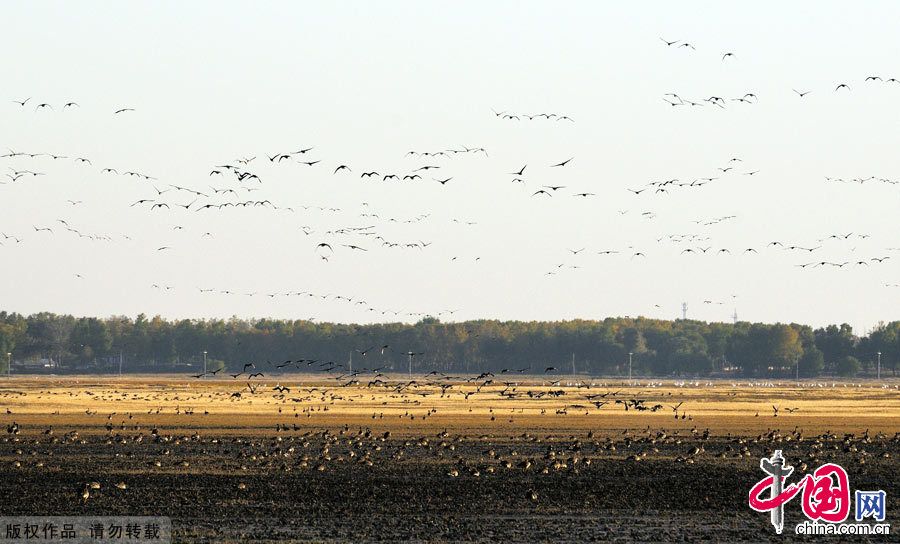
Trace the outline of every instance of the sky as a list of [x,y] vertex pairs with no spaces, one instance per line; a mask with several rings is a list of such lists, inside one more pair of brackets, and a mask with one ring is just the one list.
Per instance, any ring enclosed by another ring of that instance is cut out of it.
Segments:
[[[719,2],[495,2],[82,2],[2,3],[0,149],[22,154],[0,159],[0,239],[0,305],[5,310],[99,316],[157,314],[170,318],[265,317],[365,323],[417,320],[421,318],[549,320],[633,316],[672,319],[682,316],[709,321],[748,321],[852,324],[859,333],[900,316],[900,155],[900,91],[896,27],[900,6],[892,2],[759,2],[743,5]],[[198,209],[203,204],[269,200],[273,205]],[[224,164],[260,177],[241,182]],[[414,180],[381,180],[388,173],[423,176]],[[525,118],[544,111],[573,119]],[[409,153],[446,151],[450,157]],[[266,156],[292,154],[278,163]]]

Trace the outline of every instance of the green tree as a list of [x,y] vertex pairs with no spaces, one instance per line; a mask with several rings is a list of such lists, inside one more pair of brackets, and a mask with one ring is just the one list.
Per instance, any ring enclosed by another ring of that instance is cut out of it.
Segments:
[[820,375],[824,367],[824,356],[822,352],[812,344],[804,352],[799,361],[799,373],[801,377],[815,377]]
[[15,326],[4,323],[0,323],[0,369],[3,373],[7,372],[7,368],[8,358],[7,353],[11,353],[15,350],[17,342],[22,335],[21,331]]
[[644,335],[640,329],[633,327],[627,327],[620,332],[620,341],[627,352],[638,353],[643,353],[647,351],[647,347]]
[[205,349],[232,370],[246,363],[306,358],[320,362],[316,365],[303,365],[300,369],[314,371],[329,364],[346,365],[352,351],[354,369],[383,367],[404,371],[407,364],[406,351],[421,353],[413,362],[415,372],[465,373],[525,368],[533,372],[551,366],[570,371],[573,353],[577,372],[620,375],[627,370],[628,352],[634,353],[635,375],[702,375],[721,368],[725,358],[747,376],[771,377],[793,375],[796,362],[803,377],[819,375],[828,357],[839,356],[828,367],[847,355],[872,365],[881,351],[883,371],[895,371],[900,357],[900,321],[880,325],[867,336],[857,338],[848,325],[832,326],[814,331],[808,326],[793,324],[709,323],[690,320],[667,321],[644,318],[613,318],[554,322],[481,320],[447,323],[428,317],[417,323],[344,324],[298,320],[252,319],[174,320],[139,315],[133,320],[120,316],[102,319],[43,313],[25,316],[0,311],[0,361],[4,350],[14,349],[17,359],[50,358],[67,362],[61,370],[76,371],[96,358],[123,353],[130,369],[171,371],[176,361],[184,368],[197,363]]
[[826,363],[834,363],[847,356],[853,353],[858,340],[853,333],[852,327],[845,323],[839,326],[830,325],[823,329],[819,329],[815,331],[815,344],[823,353]]
[[769,356],[772,363],[785,367],[793,367],[802,355],[803,350],[800,333],[797,329],[789,325],[777,324],[771,327],[769,350]]
[[105,321],[94,318],[81,318],[76,320],[69,335],[69,352],[75,354],[81,363],[91,362],[96,357],[107,355],[112,344],[112,337]]
[[878,352],[881,352],[882,366],[883,372],[889,370],[895,375],[900,362],[900,320],[889,323],[881,323],[865,338],[860,340],[855,356],[873,362],[877,360]]
[[838,360],[836,366],[836,372],[839,376],[850,377],[856,376],[859,372],[861,368],[861,364],[859,360],[853,356],[847,355]]

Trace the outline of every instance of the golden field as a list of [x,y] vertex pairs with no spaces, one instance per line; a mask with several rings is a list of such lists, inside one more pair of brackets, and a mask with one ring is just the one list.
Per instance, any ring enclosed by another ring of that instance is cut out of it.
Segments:
[[[406,376],[385,377],[371,386],[365,379],[348,385],[323,376],[298,375],[256,380],[140,376],[124,378],[70,377],[53,378],[20,376],[0,382],[0,396],[5,424],[15,420],[25,432],[37,432],[51,425],[61,430],[70,426],[82,432],[106,432],[106,423],[181,428],[215,429],[217,433],[268,432],[279,423],[308,428],[335,428],[341,426],[370,426],[401,433],[420,434],[427,428],[447,428],[462,433],[513,434],[528,431],[594,430],[598,433],[640,428],[707,429],[716,434],[752,435],[773,428],[790,429],[798,426],[807,432],[896,432],[900,427],[900,382],[788,382],[714,381],[688,382],[674,381],[625,383],[619,380],[567,380],[524,378],[486,385],[458,380],[439,380],[415,375],[411,386]],[[633,399],[642,400],[647,410],[625,409],[623,403]]]

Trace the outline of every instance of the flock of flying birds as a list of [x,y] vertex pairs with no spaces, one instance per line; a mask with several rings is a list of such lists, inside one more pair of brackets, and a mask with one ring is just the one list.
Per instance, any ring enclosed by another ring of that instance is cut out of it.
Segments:
[[[757,104],[758,96],[753,92],[748,92],[739,97],[727,97],[712,95],[707,98],[693,99],[682,97],[675,93],[667,93],[663,95],[663,100],[671,106],[688,106],[692,107],[713,106],[724,109],[728,103],[734,102],[740,104]],[[696,51],[696,47],[692,43],[679,40],[671,41],[665,38],[659,37],[665,46],[688,51]],[[878,83],[900,85],[900,79],[892,77],[885,79],[877,75],[869,75],[863,79],[863,84],[873,84]],[[839,91],[846,92],[851,91],[851,85],[845,82],[840,82],[835,84],[834,93]],[[720,58],[724,62],[737,58],[735,52],[725,51]],[[801,99],[813,92],[812,90],[805,90],[791,89]]]
[[[128,178],[138,183],[143,194],[127,206],[159,216],[170,224],[159,229],[162,239],[195,229],[199,239],[216,237],[216,232],[195,227],[207,214],[246,209],[265,210],[273,214],[292,214],[304,216],[296,231],[309,241],[311,257],[327,264],[352,253],[367,254],[381,249],[414,252],[434,251],[441,244],[425,239],[415,230],[418,225],[439,220],[431,213],[423,212],[407,217],[394,217],[378,210],[373,203],[361,202],[356,212],[341,206],[286,202],[267,192],[267,181],[281,170],[292,174],[304,169],[338,180],[357,179],[361,183],[428,184],[452,192],[459,176],[453,162],[463,158],[487,161],[490,157],[486,147],[461,145],[440,149],[406,151],[391,167],[331,160],[313,145],[303,145],[262,154],[252,154],[208,165],[202,178],[193,184],[166,182],[139,169],[97,164],[89,157],[42,151],[10,149],[0,159],[7,162],[3,185],[34,183],[44,176],[47,163],[70,163],[73,168],[94,172],[101,176]],[[703,232],[660,233],[655,243],[673,248],[669,253],[683,257],[749,257],[776,251],[798,256],[794,266],[799,269],[866,268],[881,266],[890,260],[896,246],[874,251],[868,248],[858,251],[856,245],[872,237],[867,232],[825,233],[817,241],[763,240],[752,246],[725,245],[710,231],[717,225],[737,219],[737,214],[692,220]],[[571,184],[571,172],[578,168],[578,157],[566,156],[539,164],[530,159],[494,172],[496,181],[524,188],[520,197],[555,202],[562,198],[585,200],[607,198],[596,185],[587,188]],[[733,157],[694,176],[651,180],[619,188],[644,210],[619,209],[618,215],[634,215],[651,222],[659,216],[652,208],[653,199],[683,191],[703,191],[708,185],[757,176],[761,170],[747,166],[741,157]],[[160,281],[151,287],[163,291],[195,289],[208,294],[270,297],[307,297],[349,304],[376,315],[416,317],[436,314],[432,311],[390,308],[368,303],[365,297],[343,293],[318,293],[303,289],[273,289],[174,285]],[[87,231],[69,217],[59,217],[54,224],[33,224],[23,230],[0,224],[0,246],[20,244],[62,232],[93,242],[110,243],[131,239],[130,235]],[[588,253],[608,258],[624,257],[634,261],[646,258],[655,249],[631,244],[623,247],[559,248],[565,261],[548,263],[542,274],[549,276],[585,267]],[[761,100],[753,91],[738,97],[726,98],[715,95],[694,101],[670,92],[664,98],[673,106],[724,106],[729,102],[756,104]],[[507,110],[492,110],[495,118],[502,121],[576,123],[572,116],[558,112],[520,113]],[[12,100],[13,108],[33,108],[33,113],[86,111],[73,99],[56,105],[30,98]],[[826,176],[826,182],[899,184],[890,178],[870,176],[850,179]],[[662,39],[666,47],[693,52],[698,49],[689,41]],[[182,241],[161,241],[148,249],[163,254],[176,249]],[[447,261],[479,263],[485,256],[446,254]],[[451,217],[446,221],[456,227],[476,227],[479,221],[463,217]],[[91,204],[81,197],[63,199],[70,210]],[[138,109],[133,107],[109,108],[114,117],[126,117]],[[898,79],[869,76],[863,83],[899,84]],[[314,213],[337,221],[333,227],[322,227]],[[394,237],[386,230],[389,225],[400,226],[407,235]],[[737,54],[725,50],[720,61],[733,62]],[[850,91],[850,85],[841,82],[834,91]],[[452,315],[456,310],[443,310],[436,315]],[[812,91],[795,91],[801,99]],[[884,282],[884,287],[898,287],[897,282]],[[74,273],[75,278],[84,279],[84,273]],[[547,184],[547,178],[561,181]]]

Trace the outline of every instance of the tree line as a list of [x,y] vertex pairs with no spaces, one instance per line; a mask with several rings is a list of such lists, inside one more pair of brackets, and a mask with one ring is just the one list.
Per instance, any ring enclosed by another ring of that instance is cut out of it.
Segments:
[[867,335],[858,337],[847,323],[816,329],[800,324],[731,323],[635,318],[533,322],[485,320],[445,323],[430,317],[416,323],[360,324],[317,323],[306,320],[241,319],[173,320],[147,316],[98,318],[40,313],[27,316],[0,311],[0,365],[5,373],[8,359],[13,361],[13,372],[98,373],[117,372],[120,366],[127,372],[186,372],[201,368],[205,357],[210,368],[222,367],[235,372],[251,361],[261,370],[272,372],[276,364],[302,359],[306,360],[285,370],[315,371],[331,360],[340,371],[352,364],[355,370],[379,368],[405,373],[411,364],[414,373],[436,371],[451,374],[491,372],[513,369],[535,374],[627,375],[630,358],[632,376],[740,376],[762,378],[874,375],[879,352],[883,374],[895,375],[900,357],[900,321],[880,324]]

